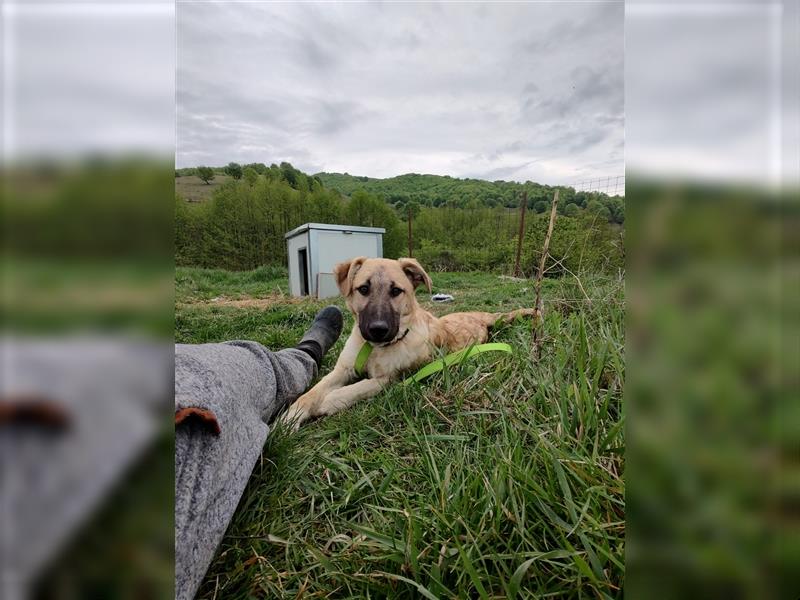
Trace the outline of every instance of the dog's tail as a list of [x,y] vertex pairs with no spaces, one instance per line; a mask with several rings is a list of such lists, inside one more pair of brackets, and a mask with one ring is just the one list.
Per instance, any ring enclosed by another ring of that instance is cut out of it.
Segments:
[[518,318],[535,318],[541,314],[536,309],[530,308],[524,308],[505,313],[495,313],[493,316],[494,320],[493,323],[508,323],[512,322]]

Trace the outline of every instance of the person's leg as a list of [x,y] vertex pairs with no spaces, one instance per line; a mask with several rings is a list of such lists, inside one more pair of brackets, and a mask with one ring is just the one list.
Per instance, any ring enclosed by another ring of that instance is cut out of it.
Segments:
[[325,309],[317,319],[298,347],[273,353],[256,343],[239,341],[204,345],[175,345],[175,407],[176,431],[175,454],[176,599],[187,600],[193,597],[228,525],[269,432],[268,422],[306,389],[318,370],[318,363],[339,335],[341,328],[341,313],[337,330],[332,311]]
[[301,390],[297,392],[297,381],[303,379],[304,372],[298,372],[298,352],[302,352],[313,358],[318,369],[321,365],[322,359],[327,351],[336,341],[341,333],[343,322],[342,313],[337,307],[329,306],[319,312],[315,317],[315,321],[295,348],[283,350],[272,354],[270,358],[273,363],[274,371],[279,378],[285,378],[280,384],[278,390],[277,409],[266,422],[271,422],[276,415],[293,402],[307,389],[309,383],[304,383]]
[[329,348],[336,342],[341,332],[343,325],[343,319],[341,311],[336,306],[328,306],[320,311],[316,316],[314,322],[296,347],[302,350],[312,356],[319,367],[321,364],[322,358]]

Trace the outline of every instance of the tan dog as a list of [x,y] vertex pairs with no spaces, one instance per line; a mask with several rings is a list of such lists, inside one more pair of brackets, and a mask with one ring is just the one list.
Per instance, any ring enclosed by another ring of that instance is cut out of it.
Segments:
[[[373,397],[400,375],[431,361],[437,347],[452,352],[487,341],[490,327],[500,320],[509,321],[519,316],[533,316],[534,309],[524,309],[501,314],[481,312],[454,313],[438,318],[420,307],[415,296],[415,289],[423,284],[431,291],[432,283],[430,277],[416,260],[407,258],[396,260],[359,257],[336,265],[334,270],[339,288],[357,321],[333,370],[296,401],[283,416],[283,420],[295,428],[311,417],[333,414],[349,407],[359,400]],[[374,346],[365,367],[367,378],[358,381],[354,368],[357,355],[366,341]]]

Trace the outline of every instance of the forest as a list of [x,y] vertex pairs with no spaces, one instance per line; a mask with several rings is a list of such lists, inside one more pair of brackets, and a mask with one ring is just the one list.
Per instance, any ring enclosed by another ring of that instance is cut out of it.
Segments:
[[624,200],[620,197],[582,193],[568,187],[557,188],[533,183],[494,182],[429,175],[408,174],[386,180],[327,173],[309,175],[284,162],[279,165],[251,164],[176,170],[176,179],[183,177],[225,178],[205,201],[189,203],[177,192],[175,209],[176,261],[178,265],[244,270],[286,262],[284,233],[305,222],[314,222],[385,227],[384,255],[391,258],[412,254],[431,270],[512,272],[519,234],[520,204],[523,192],[529,196],[520,265],[523,273],[531,274],[538,261],[553,195],[559,191],[559,219],[549,251],[554,260],[549,275],[557,275],[565,270],[615,272],[624,266]]
[[[556,187],[528,181],[524,183],[454,178],[450,176],[407,174],[385,179],[380,179],[336,173],[319,173],[314,176],[325,186],[348,196],[358,189],[378,195],[401,211],[409,202],[431,207],[451,206],[459,208],[501,207],[518,209],[522,192],[527,192],[528,208],[538,213],[548,212]],[[576,214],[579,209],[590,207],[593,212],[600,213],[610,221],[620,224],[624,223],[624,204],[621,197],[589,192],[576,192],[572,187],[559,187],[560,192],[561,214]]]

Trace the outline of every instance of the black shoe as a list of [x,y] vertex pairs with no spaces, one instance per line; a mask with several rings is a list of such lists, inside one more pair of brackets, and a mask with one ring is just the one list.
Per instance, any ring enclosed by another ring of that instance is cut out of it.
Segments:
[[316,316],[312,325],[306,332],[300,342],[296,347],[312,356],[319,367],[324,355],[330,349],[340,336],[343,325],[343,318],[340,309],[335,306],[328,306],[320,311]]

